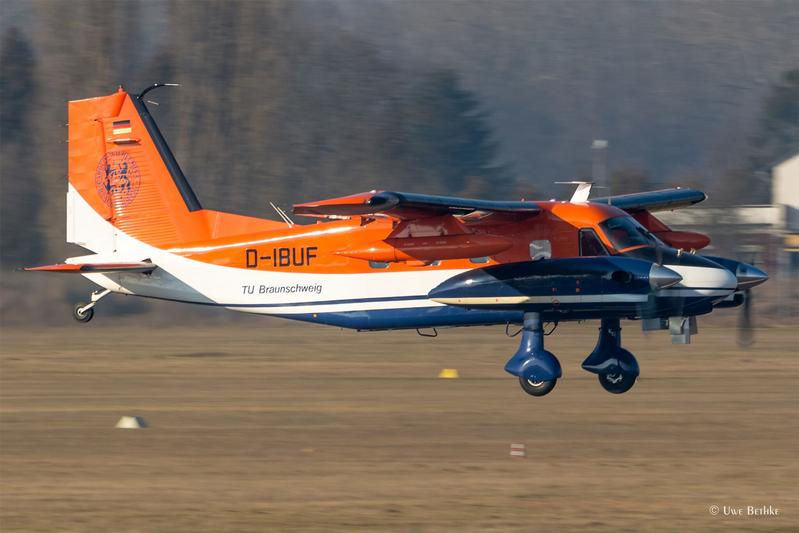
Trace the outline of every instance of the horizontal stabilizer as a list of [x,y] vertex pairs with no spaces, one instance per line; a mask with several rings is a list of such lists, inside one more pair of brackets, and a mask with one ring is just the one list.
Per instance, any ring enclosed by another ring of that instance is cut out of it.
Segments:
[[158,266],[153,263],[148,261],[142,262],[97,263],[72,264],[68,263],[23,268],[22,271],[35,271],[48,272],[71,273],[83,274],[88,273],[140,272],[145,273],[153,271]]

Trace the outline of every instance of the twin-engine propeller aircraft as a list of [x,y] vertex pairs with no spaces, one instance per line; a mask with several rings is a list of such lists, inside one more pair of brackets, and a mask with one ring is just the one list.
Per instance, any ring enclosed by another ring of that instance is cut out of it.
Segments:
[[73,308],[74,319],[88,323],[99,300],[111,292],[212,306],[361,330],[521,324],[521,344],[504,369],[518,378],[524,391],[537,397],[549,393],[563,373],[556,357],[544,348],[544,325],[577,320],[601,320],[598,342],[581,367],[598,375],[601,386],[613,393],[627,392],[635,382],[640,369],[634,356],[621,346],[620,319],[641,320],[645,329],[669,329],[674,342],[688,343],[696,328],[695,317],[722,307],[741,305],[745,291],[767,280],[767,275],[753,266],[730,259],[697,255],[710,241],[702,234],[673,231],[651,213],[690,206],[706,199],[702,191],[673,189],[588,200],[590,186],[581,184],[571,201],[492,201],[380,191],[294,205],[294,214],[317,218],[315,224],[295,225],[279,210],[281,222],[203,209],[145,105],[143,97],[159,83],[134,96],[122,90],[107,96],[69,102],[69,184],[67,198],[67,240],[95,253],[25,270],[78,273],[104,288]]

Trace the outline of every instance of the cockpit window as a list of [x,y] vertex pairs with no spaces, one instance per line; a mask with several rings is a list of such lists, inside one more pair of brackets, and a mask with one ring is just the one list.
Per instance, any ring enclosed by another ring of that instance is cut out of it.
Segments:
[[609,219],[599,224],[608,239],[616,250],[621,252],[630,248],[642,246],[657,246],[659,242],[656,237],[634,219],[629,216],[622,216]]
[[600,256],[607,255],[607,252],[597,236],[593,229],[580,229],[580,239],[579,243],[580,247],[580,256]]

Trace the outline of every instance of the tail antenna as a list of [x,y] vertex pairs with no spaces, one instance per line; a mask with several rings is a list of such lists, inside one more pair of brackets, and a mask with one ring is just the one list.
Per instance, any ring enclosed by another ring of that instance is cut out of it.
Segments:
[[145,89],[136,97],[138,100],[142,100],[145,95],[149,92],[155,89],[162,87],[179,87],[182,85],[175,83],[155,83]]

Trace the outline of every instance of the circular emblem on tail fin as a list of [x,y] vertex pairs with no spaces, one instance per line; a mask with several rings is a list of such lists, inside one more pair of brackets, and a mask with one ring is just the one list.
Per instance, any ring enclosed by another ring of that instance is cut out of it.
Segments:
[[133,158],[125,151],[110,151],[105,154],[98,163],[95,174],[95,183],[98,194],[104,203],[110,207],[116,206],[123,207],[130,205],[135,199],[140,188],[141,178],[138,166]]

